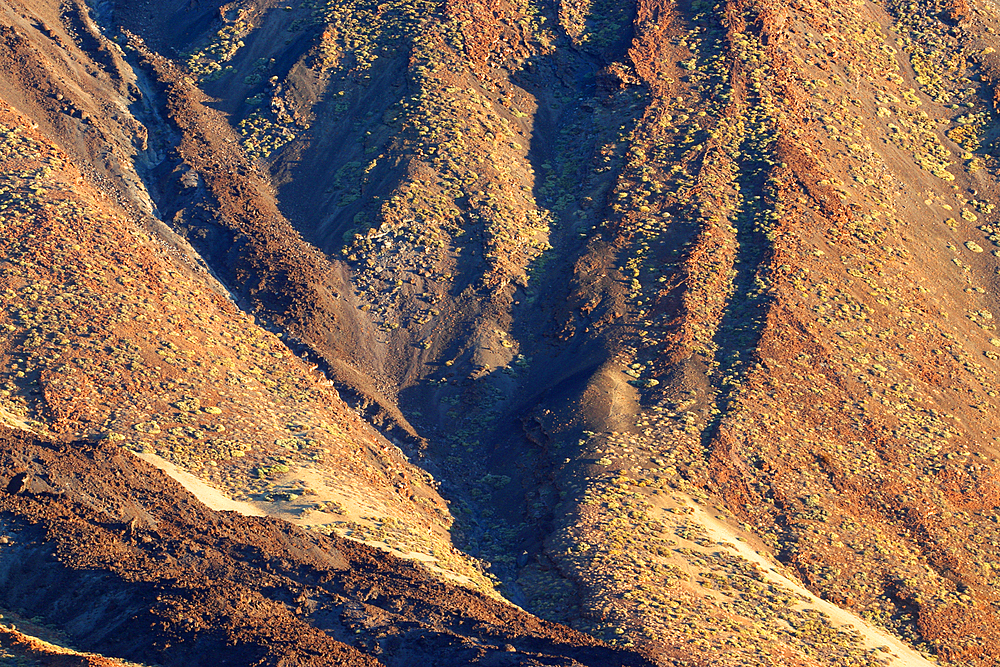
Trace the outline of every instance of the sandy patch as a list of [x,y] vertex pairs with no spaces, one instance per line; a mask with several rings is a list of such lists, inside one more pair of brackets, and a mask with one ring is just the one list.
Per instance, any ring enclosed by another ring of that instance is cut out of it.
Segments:
[[[317,529],[317,517],[335,518],[318,512],[308,519],[297,515],[296,509],[289,503],[267,503],[271,511],[266,511],[253,504],[233,499],[191,474],[153,453],[132,453],[170,476],[210,509],[221,511],[233,511],[248,516],[271,516],[285,520],[307,529]],[[479,589],[483,587],[469,577],[440,566],[439,559],[425,553],[401,550],[383,542],[370,540],[360,540],[345,535],[349,539],[366,544],[405,559],[421,562],[427,569],[452,582]],[[333,493],[331,489],[325,488],[320,497],[337,500],[349,508],[348,517],[338,515],[337,519],[351,518],[363,522],[358,509],[370,509],[357,504],[352,496]],[[308,477],[314,485],[323,487],[320,475],[301,475],[305,470],[297,470],[298,477]]]
[[892,667],[931,667],[936,665],[899,639],[872,625],[851,612],[819,598],[799,582],[780,573],[774,564],[741,540],[734,530],[708,513],[692,501],[689,506],[695,511],[688,517],[703,526],[712,540],[721,543],[723,547],[760,567],[768,581],[781,585],[808,599],[802,606],[814,608],[826,614],[835,626],[849,626],[861,633],[863,644],[869,648],[884,647],[888,649],[886,657]]
[[265,512],[253,505],[245,502],[237,501],[231,498],[194,476],[155,454],[142,452],[135,455],[166,473],[166,474],[179,483],[203,503],[211,509],[221,511],[232,511],[249,516],[266,516]]

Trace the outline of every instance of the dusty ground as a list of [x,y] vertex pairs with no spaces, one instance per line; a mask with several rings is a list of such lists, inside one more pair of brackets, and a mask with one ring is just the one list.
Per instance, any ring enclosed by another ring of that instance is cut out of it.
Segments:
[[[501,593],[526,610],[592,636],[667,664],[876,665],[888,658],[874,646],[881,632],[900,660],[995,666],[1000,650],[997,508],[998,279],[997,94],[996,9],[988,2],[636,1],[452,2],[46,2],[2,3],[2,161],[2,420],[56,442],[100,438],[164,459],[230,497],[308,528],[410,554],[491,595]],[[745,558],[719,542],[715,514],[754,547]],[[280,636],[254,625],[254,645],[281,653]],[[308,617],[302,632],[321,643],[322,619]],[[757,565],[778,562],[791,588]],[[823,601],[804,605],[796,581]],[[840,621],[862,618],[859,634]]]
[[[209,510],[162,473],[112,444],[44,442],[4,428],[2,464],[6,490],[0,500],[4,518],[0,568],[7,603],[35,613],[70,632],[78,645],[152,664],[414,664],[417,660],[430,664],[650,664],[636,655],[606,646],[568,628],[536,619],[512,606],[439,581],[416,566],[354,542],[304,531],[282,521]],[[39,558],[52,564],[47,568],[34,567]],[[86,605],[74,602],[85,595]]]
[[80,652],[66,646],[66,638],[59,632],[36,624],[6,610],[3,614],[3,624],[0,628],[0,661],[5,665],[35,665],[47,667],[143,667],[139,664],[104,657],[99,655]]

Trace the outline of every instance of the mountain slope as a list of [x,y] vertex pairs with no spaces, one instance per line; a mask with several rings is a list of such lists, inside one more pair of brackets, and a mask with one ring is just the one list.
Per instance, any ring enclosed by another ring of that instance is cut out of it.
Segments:
[[[295,514],[308,486],[315,494],[313,527],[433,556],[444,570],[489,592],[486,569],[501,593],[529,611],[651,656],[660,664],[918,664],[916,653],[887,657],[870,639],[883,631],[946,664],[997,664],[997,464],[997,164],[998,16],[989,2],[648,1],[304,2],[30,4],[33,22],[8,11],[10,54],[33,67],[3,85],[3,97],[26,116],[9,116],[8,149],[35,153],[6,157],[31,213],[58,203],[76,171],[41,172],[50,141],[83,170],[78,197],[102,182],[144,226],[138,251],[113,254],[89,231],[75,243],[97,257],[105,280],[133,279],[102,307],[113,313],[146,300],[161,323],[125,336],[145,359],[158,347],[173,370],[154,388],[115,365],[114,374],[73,380],[108,402],[66,400],[54,364],[77,332],[57,323],[55,296],[38,284],[66,285],[72,277],[30,265],[7,271],[10,295],[42,306],[40,324],[9,308],[10,413],[36,431],[98,433],[159,454],[271,513]],[[103,230],[119,245],[128,226],[93,227],[89,212],[42,237],[13,220],[9,257],[79,230]],[[800,598],[799,583],[873,629],[857,634]],[[165,239],[195,266],[166,274],[144,248]],[[226,456],[204,428],[218,423],[248,446]],[[717,541],[720,530],[753,546],[759,560]],[[90,357],[117,359],[113,340]],[[208,348],[231,370],[213,374]],[[395,444],[360,422],[339,396]],[[31,290],[14,279],[30,269]]]
[[208,511],[165,476],[114,445],[78,442],[58,444],[37,440],[4,428],[3,478],[9,479],[3,498],[5,552],[1,572],[6,599],[66,628],[82,645],[156,664],[340,664],[347,665],[406,664],[635,664],[650,664],[562,627],[536,619],[507,604],[435,580],[414,565],[352,542],[309,533],[282,521]]

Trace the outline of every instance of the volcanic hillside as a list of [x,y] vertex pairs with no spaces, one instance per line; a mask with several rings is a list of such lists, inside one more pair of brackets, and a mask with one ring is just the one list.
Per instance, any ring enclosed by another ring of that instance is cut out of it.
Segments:
[[[121,659],[160,664],[356,664],[1000,665],[1000,188],[1000,9],[990,0],[720,0],[485,0],[4,1],[0,2],[0,414],[11,428],[1,439],[0,519],[13,547],[0,549],[0,606],[36,623],[16,655],[45,662],[57,653],[23,649],[47,625],[79,660]],[[205,509],[133,453],[162,470],[253,518]],[[66,589],[93,590],[96,576],[108,582],[93,613]]]

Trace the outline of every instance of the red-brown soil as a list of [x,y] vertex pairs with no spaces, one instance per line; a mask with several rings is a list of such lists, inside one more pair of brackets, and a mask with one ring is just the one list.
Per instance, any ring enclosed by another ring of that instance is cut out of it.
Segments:
[[[314,648],[411,665],[441,646],[441,659],[491,661],[506,660],[496,628],[537,638],[536,653],[588,662],[634,659],[597,645],[595,637],[663,664],[877,665],[890,659],[708,536],[705,512],[810,591],[946,665],[997,666],[1000,654],[999,278],[997,15],[988,0],[913,3],[809,0],[474,2],[403,1],[37,2],[3,5],[0,96],[4,101],[2,235],[3,417],[64,476],[88,469],[86,451],[115,463],[132,489],[147,475],[163,484],[146,501],[160,508],[176,489],[111,444],[155,452],[234,496],[283,515],[314,513],[316,529],[419,552],[490,593],[491,585],[530,612],[575,630],[523,615],[493,599],[433,582],[424,571],[355,545],[265,520],[197,512],[169,522],[179,549],[164,566],[136,535],[104,525],[108,548],[129,556],[128,574],[101,554],[100,569],[124,580],[122,601],[161,585],[173,591],[129,617],[137,631],[104,638],[72,625],[73,603],[38,612],[89,649],[141,660],[190,659],[198,646],[245,645],[247,661],[307,661]],[[47,513],[93,527],[124,492],[100,474],[86,513],[41,489],[6,499],[39,550],[66,543]],[[306,569],[320,568],[341,605],[335,631],[305,598],[288,600],[277,589],[313,586]],[[280,544],[332,550],[334,562],[280,553]],[[55,581],[77,566],[68,559],[26,568]],[[392,598],[360,621],[369,586]],[[401,638],[375,656],[379,631]],[[225,584],[195,577],[202,562]]]
[[354,542],[309,533],[281,521],[209,511],[172,480],[113,444],[85,442],[51,443],[5,428],[0,431],[0,473],[5,489],[0,500],[4,532],[0,570],[5,603],[65,629],[81,647],[144,662],[167,665],[336,664],[645,665],[645,660],[553,623],[544,622],[507,604],[434,580],[415,565]]

